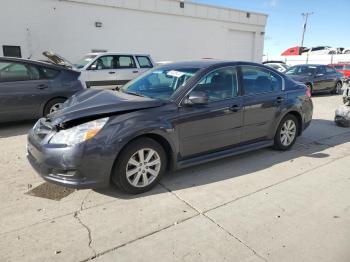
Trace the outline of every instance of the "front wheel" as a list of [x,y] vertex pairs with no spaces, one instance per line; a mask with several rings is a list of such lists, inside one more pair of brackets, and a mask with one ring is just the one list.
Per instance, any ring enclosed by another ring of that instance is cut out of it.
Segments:
[[115,166],[112,172],[112,179],[119,189],[127,193],[134,194],[139,194],[150,190],[158,183],[166,169],[166,155],[162,146],[152,139],[148,138],[140,138],[127,145],[122,151],[115,164]]
[[56,112],[61,108],[63,104],[66,100],[67,99],[61,98],[55,98],[47,103],[44,109],[44,116],[46,116],[50,114],[52,114]]
[[334,94],[339,94],[341,91],[343,84],[342,86],[342,82],[337,82],[335,88],[333,89],[331,93]]
[[284,151],[288,150],[293,146],[296,141],[299,129],[298,122],[295,116],[291,115],[287,115],[280,123],[277,130],[274,140],[274,148],[278,150]]

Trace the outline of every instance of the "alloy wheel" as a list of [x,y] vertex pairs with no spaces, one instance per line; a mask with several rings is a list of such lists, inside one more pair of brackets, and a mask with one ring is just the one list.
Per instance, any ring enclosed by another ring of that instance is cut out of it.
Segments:
[[148,148],[138,150],[135,154],[132,155],[127,164],[126,169],[126,173],[127,179],[130,184],[135,187],[145,187],[151,184],[158,176],[160,172],[161,166],[161,159],[159,155],[155,150]]
[[283,125],[281,129],[280,136],[280,140],[283,146],[287,146],[286,147],[292,144],[296,136],[297,127],[294,121],[289,119]]
[[339,94],[341,91],[342,87],[342,83],[338,82],[336,85],[336,91],[335,89],[336,94]]
[[62,105],[62,103],[57,103],[53,105],[52,105],[49,111],[50,114],[57,112],[61,107]]

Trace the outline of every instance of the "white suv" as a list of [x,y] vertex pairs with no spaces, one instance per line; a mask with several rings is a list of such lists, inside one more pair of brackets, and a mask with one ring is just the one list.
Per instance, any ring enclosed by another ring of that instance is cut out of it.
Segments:
[[115,89],[120,87],[132,80],[144,72],[154,67],[154,63],[149,55],[139,54],[113,53],[90,53],[86,55],[75,64],[73,65],[65,59],[51,52],[44,52],[44,55],[50,59],[53,62],[61,65],[75,68],[81,71],[81,78],[86,84],[87,88],[106,89]]

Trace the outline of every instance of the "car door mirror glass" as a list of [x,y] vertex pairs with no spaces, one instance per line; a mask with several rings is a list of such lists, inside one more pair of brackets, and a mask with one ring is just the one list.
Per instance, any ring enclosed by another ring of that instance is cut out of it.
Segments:
[[96,64],[92,64],[89,68],[89,70],[97,70],[97,65]]
[[187,105],[191,106],[192,105],[204,105],[208,104],[209,99],[206,93],[198,91],[192,91],[189,96],[184,100],[184,104]]

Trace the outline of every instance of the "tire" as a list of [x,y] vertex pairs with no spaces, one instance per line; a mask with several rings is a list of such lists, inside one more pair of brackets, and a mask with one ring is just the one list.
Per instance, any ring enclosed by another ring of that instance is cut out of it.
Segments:
[[67,100],[63,98],[56,98],[51,100],[46,104],[46,105],[44,109],[43,115],[44,117],[48,115],[49,114],[56,112],[59,106],[60,106]]
[[[285,117],[282,120],[279,125],[275,135],[274,142],[274,149],[278,150],[283,151],[289,150],[294,144],[296,141],[299,131],[299,126],[298,121],[295,116],[294,116],[290,114]],[[290,131],[287,131],[289,135],[287,136],[281,133],[286,131],[286,129]],[[288,137],[290,137],[290,140],[288,140]],[[292,124],[293,122],[293,125],[289,125]],[[289,126],[290,128],[287,127]]]
[[[121,152],[115,163],[111,176],[112,180],[121,191],[131,194],[138,194],[146,192],[152,189],[159,181],[163,175],[166,169],[167,158],[163,147],[158,143],[152,139],[148,138],[140,138],[128,144]],[[152,151],[152,158],[147,161],[148,156]],[[142,156],[139,155],[142,150],[144,162],[142,160]],[[160,164],[148,165],[152,163],[158,163]]]
[[339,94],[341,91],[343,85],[342,82],[338,81],[340,82],[337,82],[335,87],[334,88],[331,92],[333,94]]

